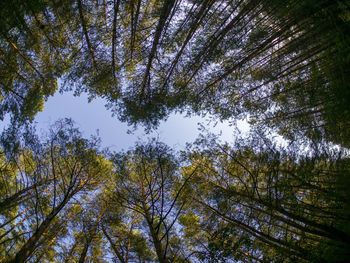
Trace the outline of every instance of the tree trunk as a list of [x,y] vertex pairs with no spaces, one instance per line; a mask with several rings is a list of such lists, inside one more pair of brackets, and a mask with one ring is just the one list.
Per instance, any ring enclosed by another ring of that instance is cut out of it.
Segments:
[[102,225],[102,230],[104,234],[108,240],[110,244],[111,247],[120,261],[122,262],[120,263],[125,263],[128,261],[125,261],[123,257],[113,242],[113,241],[107,232],[103,224]]
[[20,263],[24,262],[32,255],[36,248],[36,245],[39,240],[46,231],[56,216],[63,208],[67,203],[72,195],[68,195],[57,207],[55,207],[52,211],[41,224],[37,230],[28,241],[27,241],[16,255],[16,256],[8,261],[6,262],[11,263]]
[[87,253],[91,240],[91,238],[89,238],[85,243],[83,250],[81,254],[78,262],[80,263],[84,263],[85,261],[85,260]]
[[150,75],[150,73],[152,62],[156,54],[158,43],[159,45],[160,38],[167,19],[173,6],[175,1],[173,0],[166,0],[162,8],[161,14],[158,22],[153,41],[151,51],[149,55],[145,73],[143,79],[141,86],[140,99],[140,103],[141,103],[145,92],[146,84]]

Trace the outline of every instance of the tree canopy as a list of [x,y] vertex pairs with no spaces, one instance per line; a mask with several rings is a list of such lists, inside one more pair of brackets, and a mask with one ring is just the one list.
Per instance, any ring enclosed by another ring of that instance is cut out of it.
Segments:
[[46,139],[33,141],[24,145],[9,158],[2,151],[1,160],[1,198],[0,202],[1,222],[0,240],[2,262],[297,262],[348,262],[350,249],[349,178],[350,159],[347,154],[335,151],[311,156],[299,156],[279,148],[268,142],[239,144],[233,146],[218,143],[214,140],[201,140],[185,151],[179,153],[154,139],[146,143],[139,143],[128,151],[116,153],[100,150],[98,138],[83,139],[71,120],[61,120],[52,127]]
[[100,0],[20,1],[2,0],[1,29],[1,118],[9,113],[14,123],[31,120],[38,111],[42,110],[44,101],[57,90],[57,80],[61,81],[60,90],[74,90],[75,94],[88,91],[91,99],[98,96],[107,100],[108,107],[118,118],[131,124],[143,124],[147,127],[154,127],[172,111],[187,111],[191,113],[211,113],[222,119],[248,117],[256,125],[275,129],[288,138],[296,134],[313,138],[322,137],[333,142],[348,146],[349,92],[349,2],[330,0],[277,1],[273,0],[224,1],[206,0],[201,1],[183,0],[153,1],[149,0],[115,1]]
[[[350,145],[350,2],[345,0],[104,0],[1,0],[0,5],[0,121],[9,121],[0,134],[0,262],[282,262],[348,262],[350,247],[349,149]],[[140,143],[122,153],[101,148],[97,136],[86,140],[70,119],[58,120],[43,138],[39,137],[32,123],[36,114],[44,109],[45,101],[57,92],[89,93],[89,100],[99,97],[105,99],[107,108],[119,119],[131,125],[141,125],[152,130],[172,112],[184,112],[188,114],[210,114],[221,120],[235,120],[247,118],[253,129],[251,137],[243,139],[236,134],[236,144],[223,144],[204,136],[181,153],[156,140]],[[287,142],[287,147],[277,146],[265,135],[277,131]],[[298,145],[308,142],[306,151],[297,151]]]

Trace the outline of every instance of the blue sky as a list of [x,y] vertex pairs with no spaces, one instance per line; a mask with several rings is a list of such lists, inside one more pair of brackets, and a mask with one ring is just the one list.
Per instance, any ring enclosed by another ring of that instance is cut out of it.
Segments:
[[[43,112],[38,113],[35,120],[39,132],[45,132],[51,124],[60,118],[72,118],[83,133],[84,137],[88,137],[92,134],[96,134],[96,130],[99,129],[99,135],[102,139],[102,147],[108,147],[114,151],[126,149],[133,146],[136,141],[141,140],[145,141],[150,137],[158,137],[160,141],[167,143],[168,145],[177,149],[182,149],[187,142],[193,142],[199,134],[199,122],[203,124],[210,132],[218,133],[222,132],[221,139],[225,141],[233,141],[233,128],[229,126],[228,122],[219,123],[214,127],[214,122],[208,123],[208,117],[204,118],[198,116],[190,117],[185,117],[179,114],[172,114],[167,121],[161,123],[158,129],[147,135],[141,127],[129,135],[127,131],[132,129],[132,127],[128,127],[125,123],[121,123],[116,117],[112,117],[110,112],[104,107],[105,103],[102,99],[98,98],[88,103],[87,95],[83,94],[78,97],[74,97],[73,93],[67,92],[62,94],[57,93],[46,102]],[[242,122],[238,124],[243,130],[247,130],[247,126]]]

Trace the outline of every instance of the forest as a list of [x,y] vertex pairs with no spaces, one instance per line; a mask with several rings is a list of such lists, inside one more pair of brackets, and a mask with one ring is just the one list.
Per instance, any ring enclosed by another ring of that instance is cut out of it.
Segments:
[[[0,200],[0,263],[45,262],[121,262],[190,262],[350,262],[350,0],[0,0]],[[38,112],[43,111],[47,99],[58,92],[72,92],[77,96],[88,93],[89,101],[99,97],[106,101],[106,112],[133,127],[140,127],[148,131],[154,130],[173,113],[182,113],[190,116],[211,114],[217,120],[247,120],[253,129],[246,135],[236,133],[234,141],[224,143],[206,130],[183,150],[176,150],[151,137],[126,150],[117,152],[101,146],[101,138],[96,135],[86,139],[71,118],[59,119],[50,126],[45,134],[39,134],[33,121]],[[284,143],[277,143],[271,134],[282,136]]]

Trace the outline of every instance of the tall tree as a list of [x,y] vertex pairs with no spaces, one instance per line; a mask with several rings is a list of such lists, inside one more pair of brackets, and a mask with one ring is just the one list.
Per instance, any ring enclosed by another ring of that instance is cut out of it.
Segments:
[[[218,145],[202,152],[194,152],[191,156],[192,162],[199,167],[191,182],[187,185],[186,194],[187,199],[191,194],[191,200],[188,212],[183,217],[181,222],[185,227],[185,233],[193,242],[199,258],[204,255],[230,259],[245,258],[249,260],[277,261],[286,259],[310,262],[319,261],[330,262],[334,260],[345,262],[349,256],[348,251],[350,239],[349,233],[343,226],[348,224],[349,216],[346,210],[348,206],[349,199],[344,197],[345,193],[344,188],[338,184],[344,180],[340,178],[349,171],[345,167],[349,161],[347,158],[335,159],[330,156],[322,156],[311,158],[304,157],[297,160],[292,156],[272,149],[258,152],[248,147],[233,149],[227,146]],[[226,244],[229,239],[232,243]]]
[[113,190],[115,195],[115,200],[120,202],[121,206],[142,217],[146,228],[141,228],[151,240],[159,262],[173,262],[179,260],[184,256],[179,253],[179,241],[174,234],[174,225],[181,213],[184,202],[178,203],[182,194],[183,185],[176,189],[172,186],[179,183],[179,179],[178,168],[179,162],[168,147],[158,142],[154,142],[144,145],[137,145],[134,150],[122,155],[114,155],[114,161],[116,168],[116,174],[118,178],[116,186]]
[[[72,206],[71,201],[74,196],[82,198],[90,191],[95,189],[101,183],[111,167],[101,154],[97,153],[96,141],[89,141],[81,138],[79,131],[73,126],[71,120],[67,120],[56,123],[55,129],[51,130],[48,140],[35,149],[30,149],[30,145],[27,145],[29,153],[30,159],[25,159],[26,164],[20,183],[35,181],[25,188],[24,196],[19,195],[17,198],[12,198],[10,205],[19,209],[18,215],[12,214],[13,217],[7,216],[3,226],[6,232],[2,236],[5,256],[8,262],[24,262],[33,256],[35,251],[38,251],[43,244],[48,232],[53,231],[59,217],[63,213],[67,214],[67,218],[69,218],[69,210]],[[22,239],[23,234],[25,239],[19,242],[15,242]],[[67,222],[62,224],[57,223],[63,227]],[[36,252],[36,256],[41,254]]]

